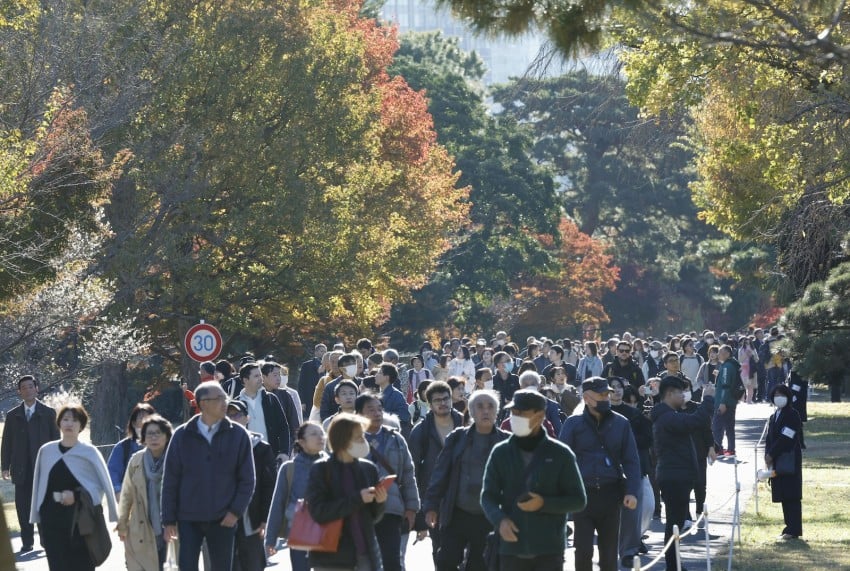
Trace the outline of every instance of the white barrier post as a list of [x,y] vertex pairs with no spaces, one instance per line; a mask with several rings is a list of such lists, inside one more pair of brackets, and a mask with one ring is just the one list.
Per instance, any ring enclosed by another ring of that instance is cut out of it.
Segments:
[[754,447],[753,461],[754,477],[753,492],[755,512],[757,516],[759,513],[759,485],[758,470],[759,458],[758,451],[759,443],[757,442]]
[[735,464],[735,505],[733,517],[732,537],[734,538],[736,530],[738,535],[738,543],[741,544],[741,533],[739,515],[740,517],[740,496],[741,486],[738,474],[738,465],[737,456],[733,457]]
[[710,540],[709,521],[709,517],[710,513],[708,504],[704,503],[703,507],[704,527],[705,536],[706,558],[706,565],[707,571],[711,571],[711,549]]
[[641,567],[640,558],[637,554],[633,558],[633,571],[641,571]]
[[673,529],[674,542],[673,547],[675,549],[676,565],[677,571],[682,571],[681,555],[680,548],[680,531],[678,525],[674,524]]

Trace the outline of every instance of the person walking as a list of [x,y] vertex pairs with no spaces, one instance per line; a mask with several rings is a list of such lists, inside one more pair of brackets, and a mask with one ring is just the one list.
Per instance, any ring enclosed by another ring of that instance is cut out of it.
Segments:
[[525,389],[515,392],[509,405],[512,435],[494,447],[486,464],[481,499],[482,510],[499,537],[499,551],[502,571],[559,571],[563,570],[567,514],[583,509],[586,504],[586,496],[574,454],[568,447],[548,437],[543,427],[547,399],[536,391]]
[[125,438],[114,444],[107,461],[107,465],[116,498],[120,500],[120,493],[130,458],[142,448],[140,430],[145,418],[156,413],[153,406],[147,403],[138,403],[133,408],[130,413],[125,431]]
[[[724,344],[720,349],[718,354],[719,364],[716,377],[716,393],[714,401],[715,409],[712,426],[716,449],[719,455],[722,449],[724,456],[735,456],[735,434],[736,410],[738,402],[735,393],[740,373],[740,367],[737,361],[732,356],[732,350],[730,346]],[[727,447],[723,448],[723,438],[725,434]],[[703,389],[703,399],[706,393]]]
[[464,552],[468,553],[465,571],[485,571],[483,554],[487,536],[493,529],[483,512],[480,501],[480,496],[486,463],[494,446],[508,438],[511,434],[496,427],[495,422],[498,416],[499,397],[493,390],[476,390],[469,399],[469,409],[473,425],[454,430],[446,440],[444,452],[440,454],[428,487],[423,505],[427,525],[431,528],[440,527],[440,535],[444,540],[437,554],[436,571],[456,571],[464,560]]
[[120,539],[124,545],[125,562],[128,571],[149,571],[161,569],[166,557],[166,550],[160,513],[161,489],[165,451],[173,431],[171,423],[155,413],[146,417],[139,430],[139,439],[145,447],[130,458],[121,488],[123,491],[119,499],[117,531]]
[[179,566],[182,571],[197,571],[201,545],[206,538],[212,564],[211,571],[231,571],[235,533],[238,520],[248,507],[254,489],[255,475],[251,441],[247,430],[226,418],[227,394],[216,381],[199,384],[195,393],[202,412],[176,429],[166,451],[162,490],[161,511],[166,543],[179,537]]
[[81,405],[66,405],[59,409],[57,416],[58,427],[61,434],[60,440],[46,443],[40,448],[36,459],[30,517],[30,523],[40,524],[41,541],[44,546],[50,571],[92,571],[95,567],[91,559],[85,542],[75,524],[75,512],[84,492],[88,494],[93,505],[101,505],[105,497],[110,522],[117,522],[117,512],[115,499],[106,465],[100,452],[92,445],[78,440],[88,421],[88,414]]
[[315,461],[310,469],[305,498],[310,514],[317,523],[322,524],[343,518],[343,522],[338,549],[334,552],[309,552],[309,564],[316,571],[383,571],[381,552],[375,532],[374,524],[382,518],[388,495],[386,488],[378,485],[378,468],[366,458],[371,450],[364,434],[371,421],[357,415],[342,413],[331,422],[328,432],[328,444],[332,456]]
[[33,375],[24,375],[18,379],[18,393],[23,402],[7,412],[2,435],[2,449],[0,453],[2,468],[2,478],[6,480],[11,478],[15,488],[15,504],[20,530],[22,545],[19,553],[27,553],[34,548],[34,527],[30,522],[30,518],[35,462],[40,447],[50,441],[60,438],[55,410],[38,400],[38,382]]
[[[714,408],[715,385],[709,385],[704,388],[702,404],[691,414],[681,412],[685,402],[684,393],[686,386],[684,381],[670,374],[661,381],[659,392],[661,402],[654,407],[652,411],[654,441],[657,454],[656,476],[665,506],[665,545],[672,535],[674,524],[682,531],[689,514],[689,501],[691,492],[699,480],[699,464],[693,438],[699,438],[710,422]],[[675,549],[670,549],[665,553],[666,571],[677,571],[681,562],[677,562],[677,553]]]
[[593,536],[596,531],[600,571],[616,571],[618,567],[618,554],[621,505],[631,510],[636,509],[641,486],[640,463],[634,436],[628,420],[611,410],[609,395],[612,390],[605,378],[593,377],[582,382],[583,411],[566,419],[558,439],[568,446],[575,454],[587,494],[587,506],[573,516],[574,525],[575,567],[577,571],[592,571]]

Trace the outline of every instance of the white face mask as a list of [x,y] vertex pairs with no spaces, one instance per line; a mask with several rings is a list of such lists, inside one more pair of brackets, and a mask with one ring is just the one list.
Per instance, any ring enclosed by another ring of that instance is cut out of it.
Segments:
[[684,402],[690,402],[692,398],[692,392],[690,391],[685,391],[683,392]]
[[491,380],[484,382],[484,388],[488,390],[491,390],[493,387],[493,381]]
[[659,351],[655,350],[651,350],[650,352],[650,356],[654,359],[657,359],[659,355]]
[[784,408],[787,404],[788,400],[786,396],[778,396],[774,397],[774,403],[777,408]]
[[370,451],[370,445],[364,440],[362,439],[353,443],[348,447],[347,452],[350,455],[355,458],[363,458],[367,457]]
[[510,417],[510,422],[511,430],[517,437],[525,437],[531,434],[530,420],[524,417],[512,414]]
[[282,376],[281,377],[281,386],[286,386],[288,382],[288,376],[284,375]]
[[347,365],[344,369],[345,374],[349,377],[352,378],[355,376],[357,369],[356,365]]

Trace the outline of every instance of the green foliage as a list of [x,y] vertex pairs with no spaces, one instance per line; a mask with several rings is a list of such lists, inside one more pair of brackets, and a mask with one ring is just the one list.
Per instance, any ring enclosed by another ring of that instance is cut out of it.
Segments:
[[419,336],[424,329],[456,325],[467,330],[491,327],[499,317],[492,312],[494,298],[510,296],[513,281],[548,270],[551,258],[537,239],[538,234],[557,237],[559,209],[551,176],[532,161],[529,155],[531,147],[530,131],[510,117],[494,117],[488,114],[481,87],[484,68],[478,56],[460,51],[456,39],[446,39],[438,33],[405,35],[390,71],[403,77],[414,89],[424,90],[440,141],[454,157],[461,174],[459,184],[470,187],[471,225],[440,260],[439,269],[425,288],[415,292],[413,303],[393,308],[393,323],[406,327],[405,335]]
[[835,267],[825,281],[812,283],[798,301],[789,306],[783,319],[783,326],[792,333],[787,338],[787,347],[799,373],[804,377],[820,380],[830,379],[837,375],[843,375],[846,371],[846,355],[847,347],[850,342],[850,263],[845,262]]

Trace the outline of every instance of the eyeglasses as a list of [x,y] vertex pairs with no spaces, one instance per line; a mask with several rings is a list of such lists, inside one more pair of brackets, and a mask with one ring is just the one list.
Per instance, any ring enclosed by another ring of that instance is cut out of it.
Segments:
[[145,438],[152,437],[159,437],[164,435],[164,433],[160,431],[151,431],[149,430],[145,432]]
[[618,349],[618,352],[621,353],[626,354],[630,354],[632,351],[629,349]]
[[221,396],[205,398],[200,399],[201,402],[206,401],[222,401],[226,400],[227,397],[224,395],[219,395]]

